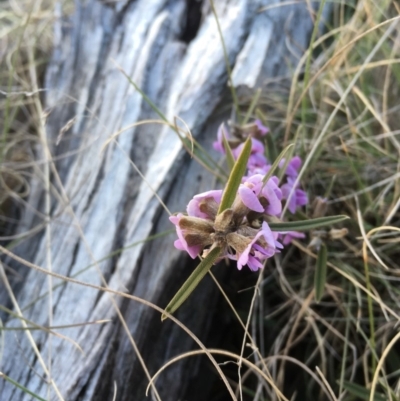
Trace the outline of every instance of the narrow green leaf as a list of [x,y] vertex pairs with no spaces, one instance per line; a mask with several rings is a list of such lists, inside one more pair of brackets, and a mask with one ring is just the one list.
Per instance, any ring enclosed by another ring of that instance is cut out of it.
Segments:
[[327,248],[325,244],[322,244],[319,250],[317,259],[316,268],[314,279],[315,297],[317,304],[321,299],[323,295],[326,281],[327,269]]
[[246,141],[242,150],[231,172],[226,186],[223,194],[221,202],[219,207],[218,214],[231,207],[234,201],[238,189],[242,179],[245,173],[247,168],[247,163],[251,152],[252,144],[250,136]]
[[[365,387],[351,382],[345,381],[343,384],[344,389],[345,389],[351,394],[357,397],[357,399],[365,400],[369,401],[370,397],[370,390],[366,388]],[[375,393],[374,397],[374,401],[385,401],[388,399],[383,394]]]
[[349,219],[349,217],[345,215],[338,215],[336,216],[331,216],[305,220],[301,221],[290,222],[272,223],[268,223],[268,224],[272,231],[306,231],[322,227],[331,225]]
[[36,399],[40,401],[47,401],[26,388],[6,375],[4,373],[0,372],[0,378],[2,378],[9,382],[21,390],[25,393],[28,394]]
[[280,162],[288,151],[288,150],[294,146],[294,144],[289,144],[279,155],[274,162],[271,167],[267,174],[264,176],[263,181],[264,186],[267,182],[272,176],[276,169],[277,169]]
[[224,131],[223,129],[222,131],[222,135],[224,148],[226,153],[227,163],[230,172],[233,168],[235,164],[235,160],[230,146],[225,136]]
[[[201,262],[192,273],[175,295],[169,303],[165,309],[169,313],[174,313],[190,295],[207,273],[211,268],[213,264],[221,252],[220,248],[217,247],[212,250],[209,253]],[[164,313],[161,317],[161,320],[165,320],[167,317]]]

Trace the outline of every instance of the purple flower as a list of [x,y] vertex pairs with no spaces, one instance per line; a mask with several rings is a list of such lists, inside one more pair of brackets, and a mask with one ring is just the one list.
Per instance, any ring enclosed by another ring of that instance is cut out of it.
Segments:
[[212,190],[194,196],[187,206],[187,212],[189,216],[197,217],[207,219],[214,219],[216,215],[219,205],[221,201],[223,190]]
[[229,132],[226,128],[224,123],[223,123],[219,126],[217,134],[217,141],[213,142],[213,148],[217,151],[223,154],[225,154],[226,153],[223,141],[223,136],[225,136],[225,138],[228,142],[231,138]]
[[302,190],[297,187],[294,187],[295,179],[288,177],[287,179],[287,183],[281,187],[283,197],[288,203],[288,207],[289,211],[293,214],[295,213],[297,208],[306,205],[308,202],[308,197],[306,193]]
[[184,231],[180,228],[179,223],[183,216],[180,212],[177,216],[170,216],[169,219],[176,227],[176,231],[179,239],[174,242],[174,245],[177,249],[185,251],[186,251],[194,260],[197,256],[201,251],[203,247],[200,245],[195,245],[189,246],[184,236]]
[[[262,262],[266,259],[272,257],[277,251],[283,247],[277,240],[278,233],[273,233],[266,222],[263,222],[262,227],[245,249],[241,254],[236,255],[237,259],[237,267],[240,271],[246,263],[252,271],[256,271],[263,267]],[[262,236],[264,241],[260,241]]]
[[278,185],[279,181],[278,177],[274,176],[268,180],[262,191],[263,196],[267,199],[269,203],[264,212],[270,215],[275,216],[280,214],[282,210],[282,202],[281,204],[282,196],[282,192]]
[[[291,177],[297,177],[298,175],[298,171],[300,168],[302,164],[302,159],[298,156],[296,156],[292,158],[288,164],[286,169],[285,174]],[[285,158],[283,158],[280,162],[278,167],[283,168],[285,163]]]
[[242,127],[233,125],[233,137],[223,123],[220,126],[217,133],[217,140],[213,144],[214,149],[224,155],[226,152],[223,139],[225,137],[231,147],[234,158],[237,159],[242,151],[246,138],[250,136],[252,143],[251,155],[250,155],[248,163],[248,168],[253,169],[258,167],[262,167],[268,163],[264,154],[264,146],[261,141],[256,139],[266,135],[270,130],[262,124],[260,120],[255,120],[255,122],[251,124]]
[[260,174],[256,174],[246,178],[244,182],[239,187],[238,193],[245,206],[254,211],[261,213],[266,213],[270,215],[276,216],[280,214],[282,210],[282,206],[281,202],[282,196],[282,192],[278,185],[279,179],[274,176],[269,179],[265,185],[262,181],[264,176]]
[[288,231],[290,232],[282,233],[280,234],[280,238],[284,238],[282,240],[282,244],[285,245],[287,245],[291,243],[293,239],[299,238],[300,239],[305,238],[305,234],[302,232],[292,231]]
[[175,242],[176,248],[187,252],[193,258],[200,254],[204,257],[214,248],[218,246],[221,250],[218,260],[226,257],[238,261],[238,268],[241,269],[243,265],[248,264],[251,270],[257,270],[262,267],[262,262],[276,253],[283,246],[277,241],[279,234],[271,231],[267,223],[263,221],[261,229],[258,214],[254,215],[254,211],[262,214],[269,210],[278,215],[281,211],[281,192],[277,185],[278,177],[271,177],[265,186],[262,181],[263,175],[256,175],[247,178],[241,186],[231,207],[218,214],[219,205],[221,201],[222,190],[215,190],[196,195],[189,203],[187,207],[188,216],[180,213],[176,216],[171,216],[170,221],[175,225],[178,238]]
[[[256,174],[260,174],[263,176],[265,176],[269,171],[271,167],[271,165],[270,164],[266,164],[264,165],[259,167],[249,168],[248,171],[248,177]],[[247,178],[246,176],[245,178]]]
[[[253,169],[257,167],[262,167],[267,164],[267,160],[264,154],[264,146],[262,142],[252,137],[251,139],[252,143],[251,153],[247,164],[249,169]],[[236,148],[231,151],[235,159],[238,158],[244,146],[244,142]]]
[[257,118],[254,122],[254,123],[257,127],[259,135],[264,136],[270,131],[268,127],[264,126],[260,120],[258,119]]

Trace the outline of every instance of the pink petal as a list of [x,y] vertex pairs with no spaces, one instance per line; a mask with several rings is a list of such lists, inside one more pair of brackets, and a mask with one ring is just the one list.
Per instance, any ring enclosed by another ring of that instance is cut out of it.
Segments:
[[291,241],[295,238],[305,238],[305,234],[301,232],[291,231],[285,234],[284,235],[283,241],[283,245],[287,245],[291,243]]
[[298,156],[294,156],[289,163],[289,165],[295,169],[297,171],[299,170],[302,164],[302,161],[300,157]]
[[263,265],[258,259],[251,255],[249,255],[248,259],[247,264],[250,269],[250,270],[254,271],[258,271],[259,269],[263,268]]
[[255,194],[251,189],[244,185],[240,185],[239,190],[239,195],[244,205],[250,209],[260,213],[264,211],[264,209],[260,202],[258,198]]
[[[285,173],[287,175],[290,177],[297,177],[298,175],[298,171],[302,165],[302,161],[300,157],[296,156],[290,160],[290,161],[287,166]],[[285,159],[284,158],[279,162],[279,167],[281,168],[283,167],[285,163]]]
[[192,200],[188,203],[187,208],[187,212],[189,216],[202,218],[206,219],[211,217],[200,211],[200,202],[205,199],[208,198],[213,198],[218,205],[221,201],[222,197],[222,190],[212,190],[196,195],[195,195]]
[[180,212],[177,216],[170,216],[169,219],[176,227],[176,231],[178,236],[178,240],[174,241],[174,245],[177,249],[185,251],[186,251],[194,260],[197,256],[201,251],[202,247],[199,245],[193,246],[189,246],[186,241],[184,237],[182,229],[179,226],[179,221],[182,216],[183,216]]
[[265,156],[263,154],[259,153],[255,153],[249,156],[248,164],[249,168],[256,167],[261,167],[267,164],[267,160]]
[[252,142],[252,146],[251,153],[259,153],[264,154],[264,146],[262,142],[254,138],[251,138]]
[[266,135],[269,131],[269,128],[263,125],[259,119],[256,119],[254,123],[256,124],[259,131],[262,136]]
[[270,184],[269,180],[268,182],[265,186],[262,191],[263,196],[268,200],[269,204],[266,208],[265,212],[269,214],[275,216],[280,214],[282,210],[281,195],[281,191],[277,192],[275,188],[271,185]]

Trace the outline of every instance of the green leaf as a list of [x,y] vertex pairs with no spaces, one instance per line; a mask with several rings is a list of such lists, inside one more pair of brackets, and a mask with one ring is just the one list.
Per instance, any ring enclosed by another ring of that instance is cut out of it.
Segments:
[[[357,384],[351,382],[345,381],[343,384],[344,389],[345,389],[351,394],[357,397],[357,399],[365,400],[369,401],[370,397],[370,390],[366,388]],[[374,395],[374,401],[386,401],[387,397],[382,394],[376,393]]]
[[271,223],[267,223],[272,231],[306,231],[322,227],[331,225],[349,219],[349,217],[345,215],[339,215],[335,216],[322,217],[300,221],[291,222]]
[[[192,273],[175,295],[165,309],[165,311],[172,314],[176,311],[189,296],[197,286],[211,268],[213,264],[221,252],[221,248],[215,247],[217,248],[212,249],[209,253],[201,262]],[[167,317],[164,313],[161,317],[161,320],[165,320]]]
[[323,295],[326,281],[327,269],[327,248],[325,244],[322,244],[319,250],[317,259],[316,268],[314,279],[315,297],[317,304],[321,299]]
[[245,173],[247,168],[247,164],[249,157],[251,153],[252,144],[250,136],[248,137],[240,154],[231,172],[226,186],[223,194],[221,202],[219,207],[218,214],[231,207],[234,201],[238,189],[242,179]]
[[268,172],[264,177],[263,180],[263,184],[265,185],[269,179],[270,179],[277,168],[280,162],[285,155],[291,147],[293,147],[294,144],[290,144],[281,152],[272,165]]

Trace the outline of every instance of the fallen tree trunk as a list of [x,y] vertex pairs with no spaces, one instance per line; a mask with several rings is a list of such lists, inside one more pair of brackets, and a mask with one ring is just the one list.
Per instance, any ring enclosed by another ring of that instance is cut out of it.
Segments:
[[[134,125],[140,121],[160,118],[129,81],[136,83],[170,121],[178,115],[202,145],[209,150],[223,116],[214,112],[227,92],[227,76],[222,47],[215,19],[207,3],[179,0],[109,1],[89,0],[77,3],[73,17],[56,22],[54,52],[47,70],[45,104],[47,114],[46,131],[53,162],[51,172],[51,217],[47,228],[17,246],[15,253],[27,261],[64,276],[74,277],[82,282],[103,287],[103,278],[110,289],[129,293],[164,307],[196,264],[173,248],[174,233],[146,242],[147,237],[173,228],[155,193],[163,200],[171,212],[183,211],[192,195],[210,189],[213,181],[212,175],[186,154],[177,135],[166,125],[154,123]],[[134,341],[150,372],[154,373],[167,360],[194,347],[194,340],[172,321],[160,322],[160,314],[147,306],[118,296],[54,278],[49,283],[54,287],[50,298],[48,276],[9,259],[9,263],[24,276],[22,281],[12,284],[24,318],[43,326],[79,325],[58,331],[82,346],[83,353],[71,342],[42,330],[31,331],[37,353],[25,332],[6,331],[1,371],[42,398],[60,399],[58,392],[67,400],[109,400],[117,390],[117,399],[122,401],[146,399],[145,390],[148,380],[133,345]],[[305,4],[274,7],[280,1],[220,0],[216,6],[230,64],[233,68],[233,84],[240,89],[262,87],[269,78],[286,77],[307,45],[313,25],[309,10]],[[198,360],[193,357],[171,367],[157,380],[156,387],[163,400],[210,399],[210,384],[195,385],[200,374]],[[207,277],[176,316],[207,345],[219,297],[217,287]],[[45,176],[38,174],[31,182],[30,207],[25,210],[18,231],[22,233],[41,224],[45,218]],[[0,381],[0,397],[5,400],[28,400],[32,397],[5,381]],[[46,159],[46,150],[39,146],[37,160]],[[16,328],[18,320],[8,317],[7,326]],[[3,291],[2,300],[12,306],[8,292]],[[108,319],[108,323],[85,325],[78,324]],[[228,272],[222,267],[217,273],[222,277]],[[273,6],[266,11],[258,12],[265,5]],[[114,141],[106,142],[117,133]],[[127,326],[121,324],[122,315]]]

